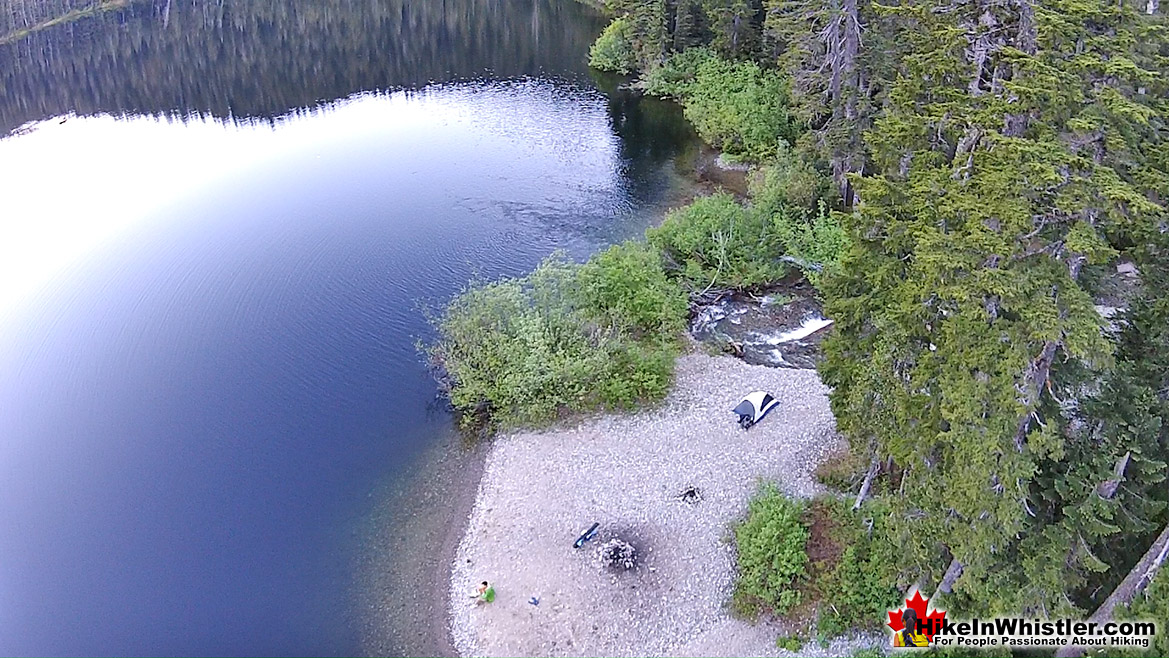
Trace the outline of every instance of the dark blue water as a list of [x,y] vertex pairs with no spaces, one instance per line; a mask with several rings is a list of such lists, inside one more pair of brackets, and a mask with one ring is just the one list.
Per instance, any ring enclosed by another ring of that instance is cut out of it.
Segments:
[[[227,5],[236,13],[194,26],[140,8],[37,38],[55,48],[0,51],[0,67],[43,93],[15,106],[41,121],[0,140],[0,541],[0,654],[349,654],[368,644],[358,624],[360,528],[381,486],[408,473],[420,454],[451,430],[415,343],[431,336],[422,308],[439,305],[473,278],[522,273],[558,247],[578,257],[641,231],[684,191],[674,160],[689,141],[677,111],[601,90],[582,64],[601,19],[575,2],[446,2],[439,18],[410,18],[388,1],[379,21],[364,14],[380,3],[321,3],[331,12],[317,24],[351,37],[355,24],[376,33],[369,48],[282,55],[325,81],[256,78],[248,113],[219,111],[247,86],[229,65],[216,86],[217,65],[283,47],[272,35],[303,29],[304,20],[278,3]],[[445,64],[417,56],[419,81],[403,78],[411,59],[371,67],[372,51],[392,26],[413,26],[399,50],[433,37],[462,55]],[[479,41],[502,34],[512,41],[505,61],[475,62]],[[120,38],[144,45],[112,70],[102,50]],[[172,89],[153,79],[134,77],[165,69],[177,78]],[[73,77],[88,61],[97,79],[87,86]],[[216,61],[196,60],[214,43]],[[195,40],[185,52],[167,39]]]

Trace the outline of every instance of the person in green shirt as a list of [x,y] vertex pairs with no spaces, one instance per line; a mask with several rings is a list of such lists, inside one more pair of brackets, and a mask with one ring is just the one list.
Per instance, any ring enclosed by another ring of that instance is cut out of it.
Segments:
[[476,599],[476,603],[490,603],[494,601],[495,597],[495,590],[487,581],[483,581],[475,591],[474,596]]

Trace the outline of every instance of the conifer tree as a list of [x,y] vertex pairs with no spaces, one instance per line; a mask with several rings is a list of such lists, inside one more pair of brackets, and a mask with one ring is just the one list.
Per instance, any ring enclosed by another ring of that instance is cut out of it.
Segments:
[[895,51],[882,52],[876,49],[862,50],[862,33],[866,31],[870,10],[868,0],[768,0],[765,28],[768,39],[775,42],[780,53],[779,64],[793,82],[793,101],[804,122],[813,129],[806,150],[828,163],[846,205],[851,205],[853,196],[848,174],[863,172],[862,134],[873,107],[869,95],[873,90],[866,52],[893,59],[897,56]]
[[711,44],[717,51],[726,56],[736,58],[756,54],[761,44],[761,16],[762,8],[760,0],[703,0],[703,8],[711,27],[712,39]]
[[673,14],[674,4],[665,0],[611,0],[608,4],[610,10],[618,15],[627,17],[631,25],[631,36],[635,53],[643,68],[648,68],[660,64],[670,51],[672,44],[671,24],[674,18]]
[[[829,285],[828,311],[838,322],[822,373],[833,387],[833,408],[856,450],[896,465],[889,472],[912,577],[936,583],[949,563],[962,566],[954,591],[969,609],[1057,611],[1077,608],[1065,577],[1108,571],[1101,546],[1116,532],[1149,528],[1160,507],[1138,503],[1158,481],[1155,425],[1082,427],[1085,419],[1122,401],[1103,395],[1092,404],[1079,405],[1097,379],[1114,369],[1113,341],[1093,303],[1094,284],[1086,274],[1114,266],[1118,254],[1145,250],[1164,226],[1166,199],[1164,33],[1158,17],[1145,16],[1134,6],[1094,0],[1005,1],[978,0],[968,3],[907,2],[881,10],[895,22],[894,39],[906,47],[883,114],[866,135],[872,172],[856,179],[861,201],[851,221],[853,250],[845,257],[844,274]],[[1119,475],[1121,495],[1107,498],[1096,493],[1108,474]],[[1145,412],[1156,404],[1146,397],[1136,402]]]
[[678,0],[676,7],[673,34],[673,49],[677,52],[683,51],[687,48],[699,45],[704,42],[706,20],[699,0]]

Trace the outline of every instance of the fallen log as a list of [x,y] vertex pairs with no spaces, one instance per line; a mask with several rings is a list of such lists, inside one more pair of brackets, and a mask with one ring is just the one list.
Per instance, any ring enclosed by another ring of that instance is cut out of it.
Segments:
[[[1129,605],[1138,594],[1144,591],[1155,577],[1158,570],[1169,555],[1169,526],[1166,526],[1142,558],[1109,596],[1089,618],[1089,621],[1100,623],[1111,620],[1117,607]],[[1070,658],[1082,656],[1085,648],[1077,645],[1071,645],[1060,649],[1054,654],[1058,658]]]

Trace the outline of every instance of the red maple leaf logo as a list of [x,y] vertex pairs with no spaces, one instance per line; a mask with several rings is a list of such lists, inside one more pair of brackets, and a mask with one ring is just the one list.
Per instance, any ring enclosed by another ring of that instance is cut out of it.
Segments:
[[[920,591],[915,590],[912,598],[905,599],[908,608],[912,608],[917,614],[920,632],[931,642],[934,636],[941,628],[941,624],[945,617],[945,611],[933,610],[927,612],[929,600],[921,596]],[[895,633],[901,631],[904,627],[902,617],[903,607],[897,610],[888,612],[889,620],[888,625]]]

